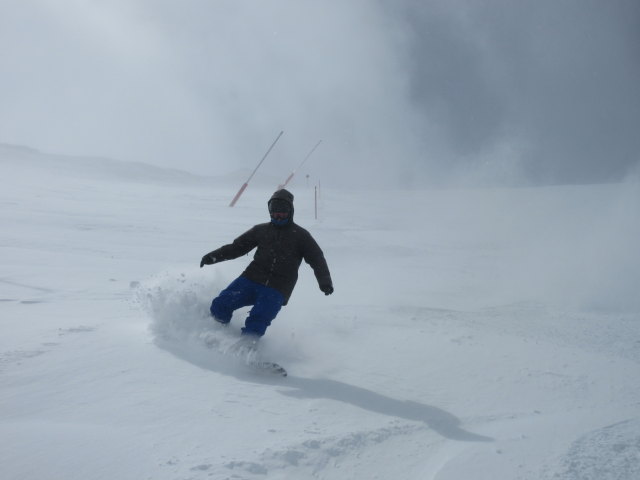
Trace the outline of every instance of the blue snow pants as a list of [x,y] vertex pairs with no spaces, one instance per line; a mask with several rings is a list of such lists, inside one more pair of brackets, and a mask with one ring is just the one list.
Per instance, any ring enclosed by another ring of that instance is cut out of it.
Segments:
[[230,322],[234,311],[240,308],[253,305],[242,329],[243,334],[263,336],[267,328],[280,310],[284,302],[284,296],[278,291],[270,287],[259,284],[241,276],[236,279],[213,300],[210,309],[212,315],[219,322],[225,324]]

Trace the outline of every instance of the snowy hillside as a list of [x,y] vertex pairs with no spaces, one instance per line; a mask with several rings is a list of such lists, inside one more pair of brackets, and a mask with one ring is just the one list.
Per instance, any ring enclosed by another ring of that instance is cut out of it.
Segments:
[[640,267],[640,188],[638,183],[521,189],[340,191],[322,187],[318,220],[314,219],[313,190],[300,182],[290,186],[296,197],[296,220],[313,234],[326,253],[336,292],[327,298],[319,291],[310,268],[303,263],[295,292],[261,342],[261,357],[284,364],[290,373],[286,379],[258,373],[234,357],[206,347],[202,335],[237,336],[244,316],[239,311],[228,331],[220,332],[207,318],[210,299],[242,271],[249,257],[199,269],[200,257],[267,218],[266,201],[276,186],[251,185],[234,209],[227,206],[243,180],[201,179],[188,174],[121,162],[63,158],[3,145],[0,149],[0,331],[0,478],[13,480],[48,479],[184,480],[189,479],[528,479],[640,479]]

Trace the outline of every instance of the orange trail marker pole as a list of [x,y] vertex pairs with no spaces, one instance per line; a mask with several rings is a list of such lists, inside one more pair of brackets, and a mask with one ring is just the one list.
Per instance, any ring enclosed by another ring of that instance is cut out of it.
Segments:
[[278,186],[278,189],[281,189],[285,187],[293,177],[298,169],[300,169],[320,144],[323,141],[321,140],[317,142],[317,143],[306,156],[297,168],[291,172],[291,173],[285,181],[284,183]]
[[266,158],[277,142],[284,132],[281,131],[269,148],[260,161],[247,180],[242,186],[237,193],[231,202],[229,206],[233,207],[247,187],[250,181]]

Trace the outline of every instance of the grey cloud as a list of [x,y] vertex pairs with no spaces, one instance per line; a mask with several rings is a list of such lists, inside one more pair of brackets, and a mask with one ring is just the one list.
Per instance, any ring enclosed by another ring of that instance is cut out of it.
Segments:
[[320,138],[324,141],[307,170],[330,183],[382,183],[425,184],[465,177],[474,181],[587,182],[617,179],[638,164],[640,149],[639,3],[633,0],[577,0],[337,1],[274,0],[270,2],[230,1],[115,0],[109,3],[32,0],[0,4],[0,98],[0,142],[25,144],[48,151],[100,155],[170,166],[213,175],[253,166],[279,131],[285,131],[267,166],[285,176]]
[[489,151],[504,142],[516,141],[523,173],[531,180],[545,183],[609,181],[622,178],[640,160],[640,53],[640,3],[624,0],[601,2],[596,0],[538,1],[533,2],[521,1],[488,0],[483,2],[461,1],[445,3],[408,1],[404,3],[404,15],[412,33],[411,49],[412,97],[428,121],[439,125],[456,162],[474,163],[481,151]]

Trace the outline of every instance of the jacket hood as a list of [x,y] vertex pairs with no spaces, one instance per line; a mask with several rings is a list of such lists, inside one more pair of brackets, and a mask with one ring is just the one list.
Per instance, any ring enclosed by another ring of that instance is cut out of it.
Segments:
[[273,193],[271,197],[268,202],[268,207],[272,200],[281,200],[286,202],[290,205],[291,209],[290,221],[289,224],[293,223],[294,209],[293,201],[294,199],[294,195],[286,189],[280,189]]
[[285,189],[281,189],[274,192],[269,201],[276,199],[279,199],[287,201],[291,206],[293,209],[293,203],[294,197],[292,193]]

